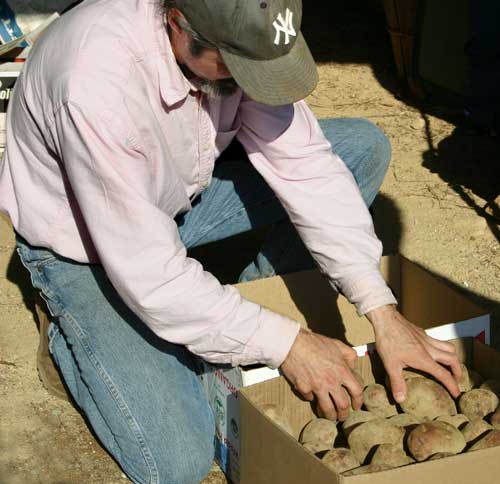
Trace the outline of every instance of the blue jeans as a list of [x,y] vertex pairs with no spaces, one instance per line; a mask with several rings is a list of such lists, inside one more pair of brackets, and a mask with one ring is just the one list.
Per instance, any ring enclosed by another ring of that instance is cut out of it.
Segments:
[[[31,275],[33,286],[43,293],[52,315],[52,322],[49,328],[49,349],[76,403],[86,416],[95,433],[134,483],[178,484],[199,482],[207,473],[214,457],[214,418],[203,389],[199,359],[181,346],[172,344],[157,337],[127,308],[110,283],[102,266],[77,263],[45,249],[33,247],[18,236],[18,253]],[[312,260],[290,223],[285,212],[266,183],[244,158],[217,163],[212,183],[201,195],[191,211],[178,220],[180,236],[188,249],[270,224],[274,225],[256,260],[244,270],[240,280],[248,280],[311,267]],[[371,204],[379,188],[389,163],[390,149],[387,139],[374,125],[364,120],[321,120],[322,128],[336,151],[351,169],[360,187],[366,203]]]

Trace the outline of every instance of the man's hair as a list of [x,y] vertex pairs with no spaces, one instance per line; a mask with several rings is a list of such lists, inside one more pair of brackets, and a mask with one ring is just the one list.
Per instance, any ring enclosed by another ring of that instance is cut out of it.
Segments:
[[[214,50],[216,48],[211,42],[206,39],[200,34],[194,30],[186,19],[177,16],[175,20],[179,27],[191,35],[192,39],[190,46],[190,51],[193,56],[196,57],[200,56],[202,52],[206,49]],[[165,12],[166,16],[170,10],[174,8],[178,8],[175,0],[163,0],[163,4]]]

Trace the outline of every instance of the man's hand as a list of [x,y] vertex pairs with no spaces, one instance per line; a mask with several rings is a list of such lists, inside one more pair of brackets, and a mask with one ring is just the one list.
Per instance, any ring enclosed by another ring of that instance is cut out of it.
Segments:
[[345,420],[349,413],[349,392],[352,406],[356,411],[361,407],[363,387],[352,371],[357,356],[354,350],[340,341],[323,336],[301,329],[289,353],[281,366],[284,375],[298,392],[307,400],[312,401],[315,397],[321,414],[332,420]]
[[[400,403],[406,399],[406,385],[402,373],[403,368],[409,367],[423,371],[433,376],[444,385],[454,398],[460,394],[457,381],[461,376],[460,364],[454,346],[450,343],[437,340],[427,335],[423,329],[417,327],[404,318],[393,306],[384,306],[370,312],[366,315],[373,325],[375,333],[376,347],[390,380],[394,399]],[[448,371],[443,365],[449,367],[452,372]]]

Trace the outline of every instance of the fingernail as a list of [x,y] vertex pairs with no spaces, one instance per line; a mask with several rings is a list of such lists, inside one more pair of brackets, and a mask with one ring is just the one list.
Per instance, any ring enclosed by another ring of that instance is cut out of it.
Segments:
[[404,393],[396,393],[394,396],[397,403],[401,403],[405,400],[405,396]]

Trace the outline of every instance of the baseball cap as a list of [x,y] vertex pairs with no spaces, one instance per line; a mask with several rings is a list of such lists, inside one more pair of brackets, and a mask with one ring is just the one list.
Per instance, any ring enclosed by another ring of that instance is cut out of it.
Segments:
[[316,65],[300,29],[302,14],[302,0],[177,0],[176,3],[194,30],[204,37],[218,49],[229,71],[237,83],[248,96],[256,101],[270,105],[285,105],[302,99],[312,92],[319,80]]

